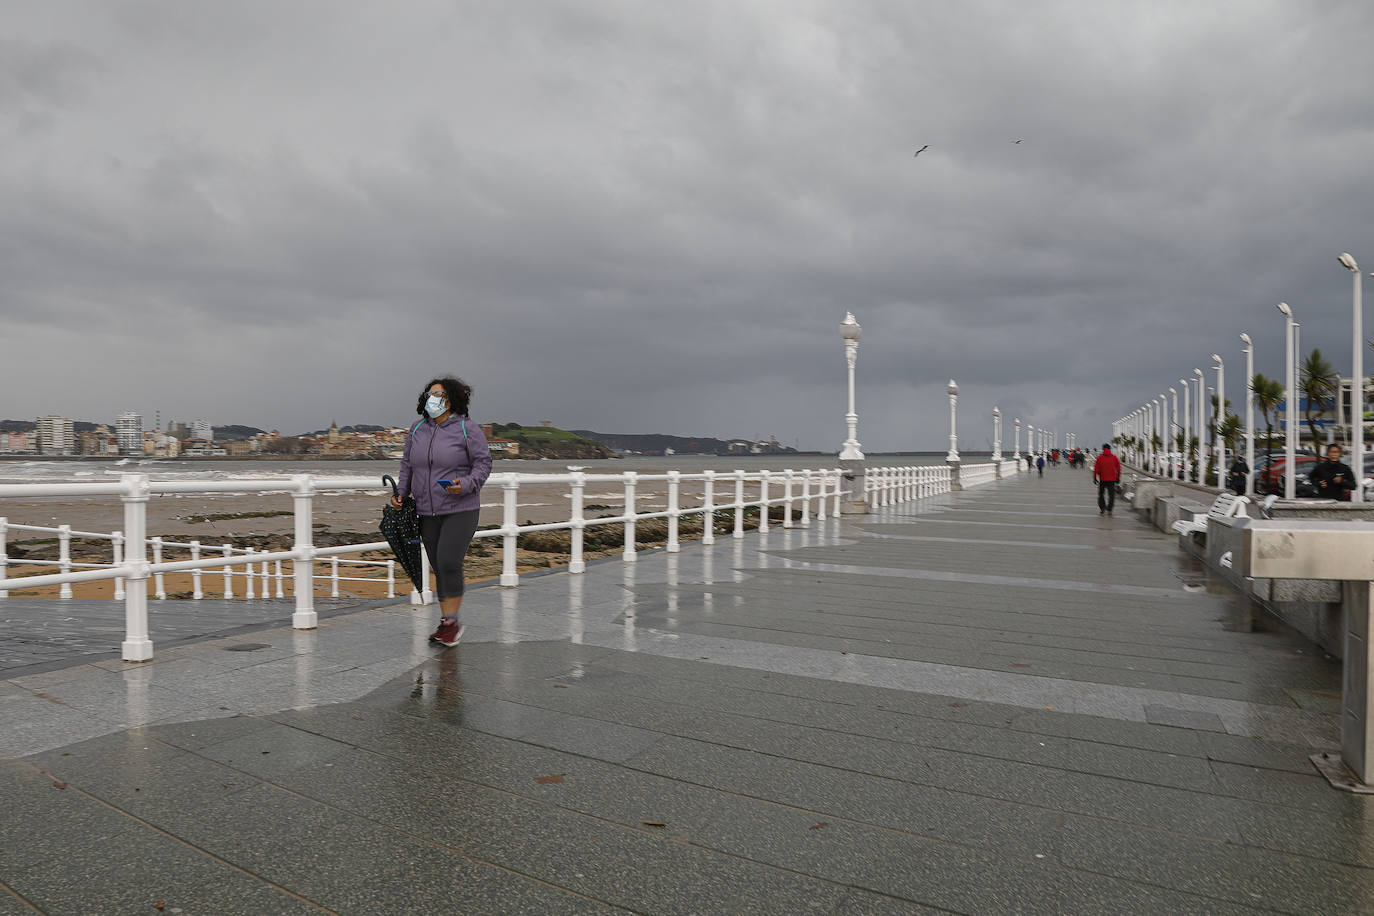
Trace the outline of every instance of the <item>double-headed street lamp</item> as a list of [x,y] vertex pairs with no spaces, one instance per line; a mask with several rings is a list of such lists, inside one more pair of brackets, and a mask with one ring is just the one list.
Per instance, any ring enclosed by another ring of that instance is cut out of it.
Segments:
[[1253,387],[1253,343],[1247,333],[1241,333],[1240,338],[1245,345],[1246,363],[1245,387],[1246,393],[1245,459],[1247,467],[1245,490],[1246,496],[1253,496],[1254,466]]
[[1285,458],[1286,462],[1285,487],[1285,499],[1294,499],[1296,482],[1295,467],[1295,454],[1296,398],[1294,372],[1294,317],[1290,306],[1285,302],[1280,302],[1276,306],[1285,317],[1286,366],[1285,371]]
[[1351,272],[1353,283],[1352,304],[1352,392],[1350,416],[1352,425],[1351,448],[1351,466],[1355,476],[1355,488],[1351,494],[1351,502],[1362,502],[1364,473],[1363,464],[1363,428],[1364,406],[1362,308],[1362,279],[1359,267],[1354,258],[1348,253],[1342,253],[1339,257],[1340,264]]

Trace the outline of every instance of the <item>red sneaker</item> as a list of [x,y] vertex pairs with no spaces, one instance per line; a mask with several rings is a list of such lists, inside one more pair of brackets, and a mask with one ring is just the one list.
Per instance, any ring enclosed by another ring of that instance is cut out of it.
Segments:
[[456,619],[451,619],[441,624],[435,635],[434,641],[446,647],[452,647],[459,644],[463,629]]
[[439,642],[441,638],[445,635],[447,627],[457,621],[453,618],[441,616],[439,620],[439,624],[436,630],[428,636],[428,640],[432,642]]

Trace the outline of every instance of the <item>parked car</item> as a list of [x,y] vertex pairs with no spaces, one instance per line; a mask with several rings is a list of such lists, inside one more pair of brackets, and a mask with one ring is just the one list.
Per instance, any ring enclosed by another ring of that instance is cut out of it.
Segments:
[[[1286,488],[1286,455],[1280,453],[1267,456],[1263,459],[1256,458],[1255,489],[1257,493],[1273,493],[1283,496]],[[1295,482],[1295,492],[1297,496],[1313,496],[1317,493],[1308,480],[1308,475],[1317,460],[1316,456],[1308,454],[1296,454],[1295,458],[1298,476]],[[1304,486],[1308,489],[1307,493],[1301,492]]]

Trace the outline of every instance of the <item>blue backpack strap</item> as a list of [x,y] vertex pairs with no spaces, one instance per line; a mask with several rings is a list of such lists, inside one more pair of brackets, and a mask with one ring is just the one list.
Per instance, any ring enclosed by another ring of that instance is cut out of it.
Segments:
[[465,443],[466,443],[468,439],[466,431],[465,422],[465,418],[460,421],[464,439]]
[[408,435],[412,435],[425,421],[422,419],[413,426]]

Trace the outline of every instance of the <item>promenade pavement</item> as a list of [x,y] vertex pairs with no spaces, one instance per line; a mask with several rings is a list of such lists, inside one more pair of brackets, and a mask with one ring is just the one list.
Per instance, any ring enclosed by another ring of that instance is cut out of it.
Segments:
[[[0,672],[0,913],[387,913],[394,912],[535,913],[1374,913],[1374,799],[1333,791],[1306,758],[1338,744],[1339,663],[1277,626],[1253,627],[1250,608],[1125,507],[1100,517],[1088,472],[1061,468],[856,517],[641,554],[636,563],[596,562],[581,577],[558,573],[525,578],[518,589],[475,588],[465,600],[463,645],[445,650],[425,642],[436,612],[402,603],[341,609],[308,632],[256,618],[226,635],[196,638],[154,628],[155,660],[131,665],[84,647]],[[13,602],[2,611],[11,628],[62,603]]]

